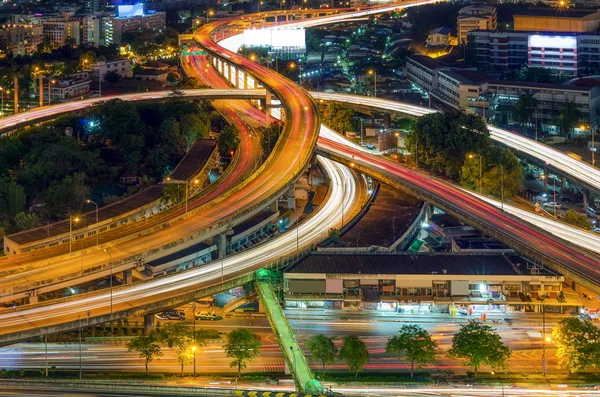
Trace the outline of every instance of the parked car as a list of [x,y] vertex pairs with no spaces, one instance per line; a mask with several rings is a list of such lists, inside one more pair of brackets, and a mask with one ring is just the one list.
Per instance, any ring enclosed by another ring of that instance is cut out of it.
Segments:
[[547,202],[543,204],[543,207],[550,208],[557,208],[557,209],[562,207],[562,205],[560,203],[556,202]]
[[569,204],[573,204],[573,201],[568,197],[564,196],[560,196],[559,199],[562,203]]
[[183,311],[177,310],[168,310],[170,311],[165,311],[155,316],[157,319],[164,320],[185,320],[185,314]]
[[586,213],[588,216],[596,218],[598,215],[597,216],[597,211],[592,207],[591,206],[587,206],[586,209]]
[[213,312],[209,313],[210,312],[196,312],[194,317],[198,320],[215,321],[221,320],[224,318],[221,316],[217,315]]

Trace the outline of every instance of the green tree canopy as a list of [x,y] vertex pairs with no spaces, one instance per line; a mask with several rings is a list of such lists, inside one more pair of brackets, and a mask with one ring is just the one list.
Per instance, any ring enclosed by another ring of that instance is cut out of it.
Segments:
[[322,107],[323,117],[323,121],[332,129],[340,133],[347,133],[345,132],[356,130],[354,116],[355,114],[352,108],[338,104],[334,102],[329,102]]
[[531,94],[522,94],[517,102],[514,107],[514,113],[515,117],[519,122],[522,125],[526,124],[530,122],[533,114],[535,113],[535,109],[538,105],[538,100]]
[[334,363],[338,350],[333,341],[333,338],[326,336],[322,334],[318,334],[313,336],[306,341],[306,345],[314,359],[322,362],[323,375],[325,372],[325,365]]
[[339,358],[344,361],[345,361],[351,371],[355,373],[355,377],[357,377],[359,372],[363,369],[364,365],[368,362],[370,355],[364,342],[357,336],[353,335],[349,335],[344,338],[342,346],[339,352]]
[[565,103],[562,110],[557,119],[557,123],[563,135],[568,138],[571,131],[577,124],[582,117],[581,112],[577,109],[577,105],[573,102],[570,101]]
[[262,151],[267,157],[271,152],[277,143],[282,129],[282,124],[278,122],[274,122],[268,127],[263,130],[260,140]]
[[219,151],[222,156],[227,156],[231,157],[231,152],[235,152],[240,143],[239,132],[234,126],[228,125],[221,130],[217,140],[219,148]]
[[38,216],[34,213],[26,214],[21,212],[14,217],[16,229],[20,231],[25,230],[32,229],[40,225],[40,220]]
[[434,171],[450,177],[458,177],[466,155],[470,153],[481,153],[490,146],[489,132],[483,119],[475,115],[466,115],[457,111],[448,111],[441,113],[435,113],[422,116],[416,123],[413,132],[407,136],[406,142],[409,150],[418,156],[418,161]]
[[586,215],[581,215],[573,209],[569,209],[562,219],[565,222],[574,226],[579,227],[586,229],[589,229],[590,223],[589,225],[588,219]]
[[188,325],[180,323],[169,323],[160,330],[160,338],[167,346],[175,351],[177,355],[181,370],[181,376],[183,376],[184,366],[192,361],[194,354],[193,348],[194,346],[198,347],[204,344],[204,340],[198,340],[192,329]]
[[557,355],[561,360],[561,365],[571,371],[583,370],[593,365],[597,376],[600,362],[600,330],[591,322],[587,320],[583,321],[577,318],[566,318],[560,319],[553,329],[552,336],[555,342],[557,349]]
[[143,358],[145,362],[145,368],[146,376],[148,376],[149,370],[149,363],[155,359],[163,356],[159,342],[158,334],[155,331],[147,335],[141,335],[134,338],[129,341],[126,346],[129,351],[135,351],[139,353],[140,358]]
[[474,367],[476,377],[479,368],[483,365],[488,365],[495,369],[500,368],[504,368],[511,354],[510,350],[502,341],[498,333],[490,326],[475,322],[471,322],[461,326],[460,330],[454,335],[452,342],[452,346],[448,353],[451,358],[462,359],[465,365]]
[[254,360],[259,353],[262,343],[260,339],[250,329],[244,328],[231,331],[227,336],[227,341],[224,346],[224,350],[226,355],[234,360],[230,363],[230,367],[237,367],[238,371],[238,379],[241,375],[241,369],[246,367],[246,362]]
[[399,359],[404,358],[410,366],[410,374],[412,379],[414,375],[414,369],[416,365],[419,370],[423,366],[435,362],[435,355],[437,347],[437,343],[433,341],[429,333],[422,328],[416,325],[403,325],[400,329],[397,334],[388,339],[386,346],[386,353],[398,355]]

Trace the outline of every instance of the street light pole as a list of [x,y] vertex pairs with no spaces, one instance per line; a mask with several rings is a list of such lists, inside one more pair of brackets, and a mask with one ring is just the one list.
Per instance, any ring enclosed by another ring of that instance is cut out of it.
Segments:
[[545,312],[545,302],[543,298],[542,298],[541,302],[542,312],[542,324],[543,322],[542,329],[542,343],[543,341],[542,350],[542,370],[543,376],[546,376],[547,370],[546,344],[546,333]]
[[502,164],[490,164],[490,166],[499,166],[501,171],[501,211],[504,211],[504,168]]
[[[477,156],[479,157],[479,191],[481,195],[482,193],[482,157],[479,153]],[[467,157],[472,158],[476,156],[471,154]]]
[[72,254],[72,227],[73,221],[76,223],[78,223],[80,219],[77,217],[73,217],[71,214],[69,217],[69,252],[71,256]]
[[372,69],[368,71],[368,75],[369,74],[374,76],[374,96],[376,99],[377,95],[377,75],[375,70],[373,69]]
[[96,224],[96,247],[100,246],[99,245],[99,226],[98,228],[99,216],[98,207],[97,203],[96,203],[90,199],[88,199],[87,198],[86,203],[95,205]]

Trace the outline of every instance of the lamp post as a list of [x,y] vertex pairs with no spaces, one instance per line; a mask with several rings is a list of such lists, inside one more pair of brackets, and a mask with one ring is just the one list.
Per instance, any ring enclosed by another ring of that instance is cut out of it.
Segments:
[[76,216],[70,215],[69,218],[69,252],[71,256],[72,254],[72,236],[73,222],[77,224],[80,220],[80,218]]
[[98,206],[97,203],[96,203],[90,199],[88,199],[87,198],[86,203],[95,205],[96,224],[96,247],[100,246],[99,245],[99,230],[98,226],[99,218]]
[[109,258],[110,278],[110,313],[112,317],[113,309],[113,272],[112,255],[108,248],[106,248],[103,250],[109,254]]
[[538,141],[538,113],[537,115],[538,110],[537,107],[528,107],[525,109],[534,109],[535,113],[535,140]]
[[214,15],[214,11],[212,10],[208,10],[206,14],[206,24],[208,23],[209,17]]
[[51,85],[55,83],[56,81],[54,79],[50,79],[49,77],[48,84],[48,106],[52,105],[51,104]]
[[375,70],[374,69],[370,69],[368,72],[369,75],[373,75],[374,77],[374,96],[376,99],[377,95],[377,75]]
[[[3,102],[4,95],[4,91],[5,91],[3,87],[0,87],[0,95],[1,99],[0,110],[0,117],[4,117],[4,100]],[[10,94],[10,90],[6,90],[6,94]]]
[[[193,376],[195,379],[196,375],[196,356],[197,346],[195,345],[192,346],[193,358]],[[195,339],[195,334],[194,337]]]
[[501,171],[501,211],[504,211],[504,168],[502,164],[490,164],[490,166],[499,166]]
[[[556,198],[556,178],[552,178],[553,184],[553,203],[554,201],[553,210],[553,215],[555,219],[557,217],[556,208],[556,203],[557,205]],[[548,179],[550,178],[546,175],[544,175],[543,174],[542,179]]]
[[547,342],[551,341],[550,337],[546,336],[546,332],[545,309],[545,300],[542,296],[541,302],[542,314],[542,344],[542,373],[545,377],[547,373],[547,367],[546,346]]
[[[178,182],[173,182],[179,185],[181,184],[185,184],[185,211],[186,215],[188,211],[188,189],[191,181],[194,185],[198,185],[200,182],[197,178],[190,180],[190,178],[186,178],[185,182],[184,183]],[[171,177],[167,177],[166,180],[168,181],[172,181]]]
[[[595,166],[595,150],[596,152],[595,143],[595,133],[594,126],[596,126],[596,131],[598,126],[596,123],[595,123],[590,125],[591,141],[591,149],[590,147],[591,154],[591,162],[592,166]],[[580,125],[580,129],[586,129],[586,125],[582,125],[581,127]]]
[[467,156],[471,159],[475,157],[475,156],[479,157],[479,193],[482,194],[482,157],[480,154],[476,155],[472,154],[470,154]]

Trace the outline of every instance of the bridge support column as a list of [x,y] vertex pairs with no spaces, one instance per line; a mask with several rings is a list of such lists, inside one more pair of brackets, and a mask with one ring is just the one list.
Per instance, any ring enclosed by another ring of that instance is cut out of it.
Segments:
[[384,113],[384,127],[385,129],[389,129],[390,128],[391,120],[391,115],[388,113]]
[[223,259],[226,255],[227,251],[227,234],[228,233],[224,232],[220,234],[219,233],[218,249],[219,259]]
[[293,186],[288,192],[288,208],[291,209],[295,209],[295,189]]
[[237,87],[237,70],[234,65],[230,65],[229,72],[229,80],[231,84],[232,84],[234,88]]
[[124,270],[122,274],[123,283],[126,284],[131,284],[132,282],[132,269],[127,269],[129,270]]
[[43,77],[41,74],[38,76],[39,92],[39,107],[43,107],[44,103],[43,98]]
[[248,89],[248,74],[247,72],[243,72],[243,89]]
[[266,117],[265,126],[269,128],[270,122],[271,109],[270,107],[272,102],[271,98],[271,94],[267,89],[266,93],[265,102],[265,113]]
[[144,316],[144,332],[145,334],[149,334],[153,331],[155,330],[155,319],[154,314],[148,314]]
[[31,292],[30,296],[29,297],[29,304],[37,304],[39,301],[38,296],[36,292]]
[[235,71],[235,76],[234,87],[239,88],[240,71],[239,68],[236,68]]
[[13,81],[14,85],[13,89],[14,97],[14,114],[17,114],[18,112],[19,104],[18,106],[19,90],[18,78],[16,77],[15,76]]
[[270,212],[277,212],[279,210],[278,205],[278,199],[275,199],[270,205]]
[[590,194],[589,190],[585,189],[583,191],[583,205],[586,209],[589,204],[590,198]]

